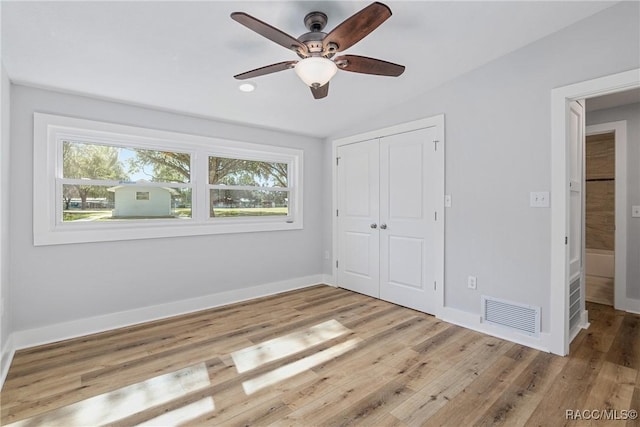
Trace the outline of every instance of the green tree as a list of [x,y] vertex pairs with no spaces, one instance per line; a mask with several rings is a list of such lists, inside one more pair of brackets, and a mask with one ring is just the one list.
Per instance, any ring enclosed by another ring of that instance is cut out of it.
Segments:
[[[267,181],[273,185],[287,187],[287,164],[281,163],[272,163],[220,157],[209,157],[209,184],[246,185],[260,186]],[[147,150],[136,150],[136,157],[129,159],[129,173],[145,173],[153,182],[178,182],[185,183],[190,181],[190,154]]]
[[274,186],[287,187],[287,163],[275,163],[215,157],[210,157],[209,162],[209,175],[211,184],[243,185],[256,186],[265,186],[270,187]]
[[[186,183],[190,181],[190,154],[159,151],[144,150],[138,149],[134,158],[129,159],[129,173],[143,173],[147,175],[152,182],[173,182]],[[149,165],[151,167],[151,171],[146,170]]]
[[[273,186],[286,187],[288,175],[287,171],[288,165],[284,163],[274,163],[219,157],[210,157],[208,164],[209,184],[239,185],[252,186]],[[145,150],[136,150],[136,156],[129,160],[129,173],[145,173],[153,182],[190,182],[190,155],[185,153],[179,153]],[[248,191],[241,192],[226,190],[217,194],[213,203],[223,203],[230,206],[237,204],[237,199],[241,197],[253,199],[252,192]],[[254,203],[261,203],[263,200],[254,200]],[[213,208],[210,215],[214,215]],[[239,196],[234,198],[232,194]]]
[[[216,157],[209,157],[209,184],[239,185],[258,187],[287,187],[288,177],[287,171],[288,165],[284,163],[275,163]],[[270,192],[246,190],[225,190],[217,192],[217,199],[212,200],[212,204],[223,203],[228,207],[247,206],[247,200],[250,207],[260,207],[265,202],[279,203],[274,198],[275,193]],[[212,205],[210,211],[211,216],[216,215]]]
[[[118,158],[119,149],[116,147],[78,143],[65,141],[63,145],[63,174],[64,178],[83,179],[120,180],[128,180],[128,176]],[[87,209],[87,197],[106,197],[106,191],[104,187],[88,185],[65,185],[63,189],[63,196],[66,208],[68,209],[72,197],[81,197],[81,209]]]

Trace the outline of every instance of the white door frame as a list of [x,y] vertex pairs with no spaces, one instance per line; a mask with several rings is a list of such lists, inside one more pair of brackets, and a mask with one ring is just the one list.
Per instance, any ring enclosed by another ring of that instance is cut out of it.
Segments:
[[[337,166],[336,162],[338,146],[350,144],[430,127],[437,128],[436,136],[439,145],[438,149],[445,150],[445,133],[444,129],[445,119],[444,113],[440,115],[408,122],[384,128],[338,139],[332,141],[332,155],[331,159],[332,169],[332,252],[332,283],[336,286],[337,272],[336,264],[338,251],[337,217],[335,213],[338,208],[337,191]],[[444,179],[444,162],[441,163],[441,170],[437,172],[442,177],[442,183],[438,183],[437,191],[442,204],[437,207],[439,220],[436,226],[436,234],[437,260],[435,264],[435,276],[437,281],[436,292],[436,310],[432,315],[439,316],[444,304],[444,229],[445,222],[444,199],[445,186]]]
[[568,251],[565,240],[568,235],[569,215],[568,195],[569,180],[566,110],[568,101],[590,98],[640,87],[640,68],[624,72],[553,89],[551,93],[551,225],[550,254],[551,258],[550,279],[550,352],[561,355],[568,355],[570,342],[568,313],[569,289]]
[[586,129],[586,136],[615,132],[614,142],[615,150],[615,239],[614,249],[615,251],[614,308],[620,310],[624,310],[628,309],[626,293],[627,285],[626,271],[627,263],[627,184],[627,121],[619,121],[587,126]]

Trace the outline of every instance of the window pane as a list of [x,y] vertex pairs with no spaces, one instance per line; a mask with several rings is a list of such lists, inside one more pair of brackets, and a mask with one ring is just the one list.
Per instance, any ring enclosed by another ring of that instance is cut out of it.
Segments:
[[285,191],[231,190],[223,190],[211,189],[210,194],[211,200],[210,217],[271,216],[284,216],[288,215],[289,192]]
[[65,185],[63,187],[62,217],[64,222],[85,221],[103,221],[126,220],[157,219],[191,218],[191,189],[160,187],[143,187],[135,185],[123,185],[114,187],[83,185]]
[[63,178],[111,180],[137,182],[144,180],[150,182],[167,182],[190,183],[190,154],[101,145],[78,142],[63,141]]
[[239,185],[265,187],[288,187],[288,163],[265,162],[236,159],[217,157],[209,157],[209,183],[221,185]]

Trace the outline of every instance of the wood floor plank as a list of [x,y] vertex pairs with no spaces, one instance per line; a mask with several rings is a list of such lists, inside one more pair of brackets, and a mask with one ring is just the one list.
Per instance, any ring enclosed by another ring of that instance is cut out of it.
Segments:
[[[476,425],[477,418],[492,405],[526,368],[528,363],[535,357],[535,350],[528,349],[527,354],[525,358],[518,360],[503,355],[483,371],[461,392],[451,399],[449,404],[440,409],[434,416],[429,419],[429,424],[434,426],[457,425]],[[462,407],[475,409],[472,411],[459,411]]]
[[291,409],[283,402],[277,398],[273,398],[266,402],[253,408],[249,411],[245,411],[227,421],[223,422],[223,426],[234,427],[241,427],[257,425],[259,426],[268,425],[282,418],[290,413]]
[[[165,327],[160,340],[154,340],[144,345],[126,345],[132,341],[138,344],[137,335],[133,336],[126,330],[121,331],[126,337],[126,343],[122,342],[106,347],[102,346],[71,354],[67,357],[56,357],[54,361],[39,362],[33,367],[29,366],[14,370],[11,377],[7,376],[7,381],[14,386],[24,385],[27,381],[44,380],[48,379],[56,380],[56,376],[51,374],[57,367],[64,368],[72,366],[75,371],[84,370],[93,370],[100,367],[114,366],[144,357],[186,347],[192,344],[197,345],[203,345],[207,343],[221,342],[228,338],[252,334],[270,328],[276,321],[272,319],[265,319],[258,315],[253,323],[239,323],[235,331],[229,331],[227,323],[217,322],[220,324],[214,328],[210,328],[210,319],[205,323],[189,324],[186,329],[181,325],[175,329],[171,327],[171,335],[167,336]],[[282,319],[286,321],[288,316],[283,315]],[[28,377],[24,375],[25,371],[29,373]],[[199,328],[198,333],[193,332]],[[152,329],[148,333],[153,334]]]
[[352,315],[357,316],[360,311],[366,308],[366,302],[358,301],[327,312],[321,312],[313,314],[305,311],[305,315],[300,317],[294,321],[285,321],[273,327],[263,331],[252,334],[248,337],[252,342],[257,343],[280,336],[283,334],[302,329],[333,319],[339,320],[350,317],[345,315]]
[[397,381],[391,381],[374,391],[368,394],[358,401],[339,413],[325,420],[321,425],[343,427],[361,424],[365,422],[370,425],[380,425],[382,419],[401,402],[414,393],[401,382]]
[[636,337],[640,336],[640,316],[627,314],[624,318],[620,327],[620,331],[617,335],[607,355],[607,361],[633,369],[640,370],[640,340],[629,339],[626,337]]
[[[226,318],[236,316],[240,321],[239,314],[246,313],[247,307],[251,307],[253,314],[258,317],[265,316],[269,318],[279,317],[279,310],[286,310],[293,311],[287,305],[299,300],[308,301],[317,295],[325,295],[330,289],[325,286],[316,286],[296,291],[292,291],[277,295],[259,298],[248,302],[243,302],[144,323],[95,334],[79,338],[56,342],[18,351],[19,358],[14,359],[12,366],[19,366],[23,364],[29,364],[43,357],[49,359],[56,358],[62,354],[67,355],[77,351],[86,351],[86,347],[94,350],[106,347],[106,351],[112,350],[108,347],[121,342],[123,333],[132,338],[138,336],[146,339],[157,330],[164,331],[168,325],[174,331],[183,326],[190,330],[196,330],[204,324],[218,322],[221,327],[227,327]],[[129,339],[128,345],[132,344]]]
[[[569,357],[559,357],[443,322],[432,316],[331,286],[317,286],[42,346],[17,352],[0,395],[0,424],[16,426],[159,425],[299,426],[346,425],[383,426],[512,426],[597,425],[590,421],[570,421],[565,416],[566,409],[637,409],[640,404],[640,316],[589,302],[591,328],[581,331],[571,344]],[[614,425],[639,426],[636,419]]]
[[[584,405],[585,408],[591,408],[603,410],[613,410],[619,412],[630,409],[636,384],[637,370],[614,364],[610,362],[605,362],[596,379],[590,394]],[[608,426],[613,426],[619,423],[619,420],[611,419],[613,420],[599,420],[599,425]]]
[[563,358],[546,353],[537,352],[536,356],[520,375],[509,386],[491,406],[484,411],[473,423],[478,426],[511,426],[524,425],[530,417],[559,373],[567,362],[567,358]]
[[629,410],[635,410],[635,417],[630,417],[626,423],[626,427],[640,427],[640,416],[637,415],[640,414],[640,371],[639,376],[636,382],[636,387],[634,388],[634,392],[629,406]]
[[599,304],[591,304],[591,314],[597,314],[591,316],[589,329],[586,330],[586,339],[594,341],[590,345],[597,350],[605,353],[609,351],[622,325],[625,316],[620,313],[610,309],[607,309],[603,306]]
[[363,392],[368,393],[385,385],[387,381],[381,377],[371,376],[365,374],[351,377],[340,376],[339,380],[331,383],[331,387],[314,394],[312,398],[308,398],[301,405],[297,402],[292,402],[288,404],[293,409],[293,412],[280,421],[273,423],[274,426],[278,426],[291,425],[295,426],[302,425],[324,425],[329,418],[337,416],[347,409],[364,396]]
[[[395,416],[410,426],[421,426],[433,415],[452,400],[457,394],[461,392],[513,345],[489,336],[483,338],[477,346],[463,349],[464,357],[459,359],[456,365],[443,369],[437,368],[432,370],[428,382],[413,395],[391,412]],[[403,378],[402,383],[408,383]],[[407,372],[408,377],[411,372]]]
[[584,404],[592,389],[596,379],[604,363],[606,354],[598,350],[600,343],[592,338],[584,329],[581,333],[584,337],[560,373],[559,378],[549,390],[525,425],[530,426],[544,425],[544,423],[549,423],[549,419],[553,420],[552,425],[563,425],[566,421],[566,411],[573,409],[587,409]]

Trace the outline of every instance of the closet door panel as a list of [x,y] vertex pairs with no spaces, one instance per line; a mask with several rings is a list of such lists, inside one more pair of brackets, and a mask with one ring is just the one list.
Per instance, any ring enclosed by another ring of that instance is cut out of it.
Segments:
[[338,156],[337,179],[338,216],[337,220],[338,232],[338,255],[337,284],[341,287],[375,297],[379,297],[379,233],[378,226],[380,201],[379,196],[379,143],[377,139],[339,147],[337,152]]
[[435,309],[435,292],[434,288],[435,272],[435,209],[436,196],[434,183],[435,179],[434,129],[428,128],[382,138],[380,145],[381,156],[380,179],[380,298],[421,311],[433,313]]

